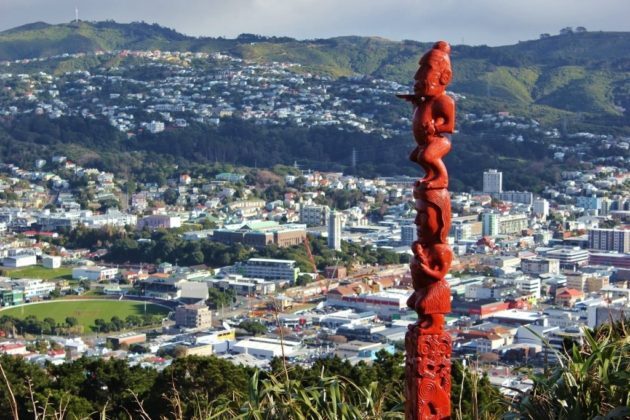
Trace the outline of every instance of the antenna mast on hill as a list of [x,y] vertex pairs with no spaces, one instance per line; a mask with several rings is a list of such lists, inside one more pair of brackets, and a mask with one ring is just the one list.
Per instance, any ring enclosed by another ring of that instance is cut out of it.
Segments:
[[78,23],[79,21],[79,11],[78,7],[75,7],[75,22]]

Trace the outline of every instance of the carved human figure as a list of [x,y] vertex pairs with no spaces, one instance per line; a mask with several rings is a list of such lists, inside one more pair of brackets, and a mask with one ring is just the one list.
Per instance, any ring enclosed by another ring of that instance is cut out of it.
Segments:
[[450,48],[446,42],[440,41],[420,59],[418,70],[414,77],[414,94],[398,95],[414,105],[412,130],[417,146],[409,157],[425,170],[425,176],[417,181],[413,192],[417,214],[415,221],[417,226],[418,240],[411,245],[413,256],[410,266],[414,291],[406,303],[418,313],[418,322],[410,326],[405,340],[406,354],[406,420],[442,420],[450,418],[450,371],[451,339],[449,333],[444,330],[444,316],[451,311],[450,288],[445,278],[452,264],[453,254],[447,243],[447,237],[451,224],[451,208],[448,190],[448,175],[442,159],[450,151],[451,143],[446,134],[453,132],[455,113],[454,101],[444,93],[452,76],[449,54]]
[[417,227],[418,235],[425,243],[434,242],[446,243],[451,224],[450,217],[451,213],[450,196],[446,189],[438,189],[426,190],[419,188],[414,188],[414,195],[416,199],[415,206],[417,213],[415,220]]
[[433,45],[432,49],[423,55],[419,62],[419,67],[414,77],[414,95],[398,95],[404,99],[410,101],[414,107],[412,129],[417,146],[410,154],[410,160],[418,163],[425,170],[425,176],[420,181],[420,187],[427,189],[448,188],[448,175],[442,159],[451,149],[450,139],[443,135],[453,133],[455,117],[455,105],[453,99],[446,94],[446,88],[452,77],[452,72],[449,55],[450,51],[450,45],[442,40]]
[[408,306],[418,313],[420,327],[424,333],[428,334],[440,332],[444,325],[444,315],[451,311],[450,290],[448,283],[444,278],[450,267],[452,260],[452,252],[447,244],[429,244],[425,246],[416,241],[414,255],[411,265],[414,292],[408,300]]

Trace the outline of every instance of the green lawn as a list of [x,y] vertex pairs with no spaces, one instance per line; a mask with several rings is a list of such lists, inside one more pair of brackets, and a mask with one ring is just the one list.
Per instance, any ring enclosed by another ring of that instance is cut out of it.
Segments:
[[[60,323],[65,322],[66,317],[75,317],[84,328],[85,333],[90,332],[95,320],[99,318],[109,321],[115,315],[124,320],[129,315],[143,315],[145,310],[145,305],[141,302],[122,301],[112,300],[80,300],[59,300],[52,302],[47,302],[30,305],[23,305],[6,309],[0,311],[0,317],[3,315],[9,315],[18,318],[24,318],[30,315],[34,315],[40,320],[49,317],[54,319]],[[166,316],[169,311],[166,307],[146,303],[146,314],[158,314]]]
[[60,278],[71,279],[72,271],[72,267],[63,267],[55,269],[51,269],[40,266],[31,266],[23,268],[10,270],[6,270],[9,277],[14,278],[35,278],[47,280]]

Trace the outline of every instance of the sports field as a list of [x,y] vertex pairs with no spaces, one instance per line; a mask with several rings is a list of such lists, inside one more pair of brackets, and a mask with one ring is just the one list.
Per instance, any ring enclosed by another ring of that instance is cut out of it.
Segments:
[[[60,323],[64,323],[67,317],[75,317],[84,328],[86,332],[90,332],[90,327],[94,325],[95,320],[100,318],[108,322],[114,315],[124,320],[128,315],[138,315],[140,316],[145,314],[145,304],[140,302],[109,300],[57,300],[59,301],[41,303],[14,307],[0,311],[0,316],[5,315],[9,315],[18,318],[24,318],[30,315],[34,315],[40,320],[49,317],[54,319]],[[146,314],[167,316],[169,310],[164,307],[147,303],[146,306]]]
[[23,268],[6,270],[8,274],[11,278],[33,278],[46,280],[59,278],[72,279],[72,267],[63,267],[55,269],[51,269],[40,266],[32,266]]

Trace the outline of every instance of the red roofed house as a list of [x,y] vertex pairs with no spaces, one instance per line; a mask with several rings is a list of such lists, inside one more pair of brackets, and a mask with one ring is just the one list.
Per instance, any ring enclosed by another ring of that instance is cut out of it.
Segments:
[[30,353],[26,349],[26,345],[22,343],[8,343],[6,344],[0,344],[0,354],[15,355],[24,355]]
[[557,291],[555,300],[556,304],[568,307],[573,307],[576,302],[582,300],[584,297],[584,293],[578,290],[569,288],[562,288]]

